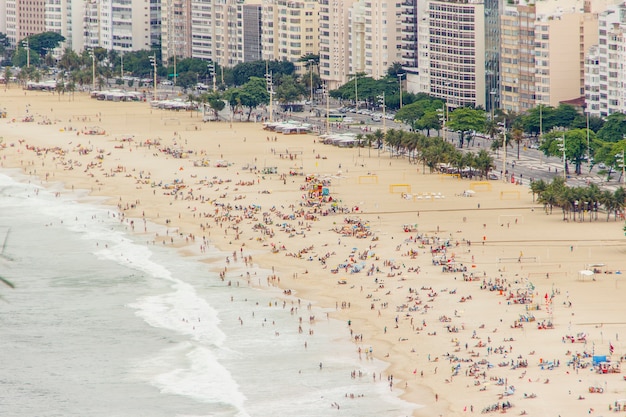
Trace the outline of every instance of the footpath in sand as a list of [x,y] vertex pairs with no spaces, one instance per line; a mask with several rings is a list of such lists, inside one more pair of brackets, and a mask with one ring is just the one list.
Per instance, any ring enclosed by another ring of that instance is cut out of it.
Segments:
[[[356,355],[373,355],[389,363],[386,378],[392,390],[403,390],[403,398],[421,405],[416,416],[453,416],[505,411],[516,415],[549,416],[607,415],[624,409],[626,382],[619,368],[626,346],[622,342],[626,328],[625,285],[621,273],[626,263],[626,245],[620,221],[606,220],[606,212],[593,221],[565,222],[559,208],[549,215],[533,199],[527,188],[494,181],[481,182],[424,172],[423,167],[372,149],[344,149],[322,144],[315,135],[279,135],[253,123],[202,123],[198,113],[152,110],[147,103],[99,102],[79,93],[72,98],[14,88],[0,91],[9,118],[0,120],[2,166],[19,168],[42,184],[64,183],[68,189],[85,189],[118,207],[128,228],[146,238],[147,244],[169,244],[188,252],[201,253],[211,244],[229,254],[229,262],[253,262],[273,272],[267,279],[297,297],[312,300],[346,323],[346,338],[353,338]],[[168,228],[167,235],[149,229],[147,219]],[[607,356],[606,372],[593,363],[593,357]],[[228,278],[228,269],[217,270]]]

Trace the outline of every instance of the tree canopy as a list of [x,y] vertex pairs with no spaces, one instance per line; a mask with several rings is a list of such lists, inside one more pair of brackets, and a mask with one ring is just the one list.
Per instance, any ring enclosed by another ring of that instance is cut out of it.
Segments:
[[484,131],[486,120],[486,114],[484,110],[476,109],[468,107],[462,107],[456,109],[449,113],[449,117],[446,122],[445,127],[450,130],[459,132],[459,147],[463,147],[465,138],[469,132],[480,132]]

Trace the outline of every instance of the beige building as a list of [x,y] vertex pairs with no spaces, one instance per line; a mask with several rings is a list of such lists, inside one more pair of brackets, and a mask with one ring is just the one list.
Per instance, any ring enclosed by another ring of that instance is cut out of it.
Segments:
[[319,0],[319,55],[320,59],[319,70],[321,79],[327,82],[330,89],[335,89],[345,83],[347,76],[350,72],[350,56],[349,52],[350,28],[354,26],[350,19],[350,13],[352,6],[356,0]]
[[501,108],[511,111],[523,112],[539,104],[558,106],[560,102],[580,98],[584,93],[584,78],[585,56],[590,47],[598,42],[598,14],[620,0],[552,0],[534,1],[518,0],[513,4],[505,5],[501,23]]
[[[396,0],[377,0],[375,1],[364,1],[364,8],[365,13],[364,20],[365,35],[363,44],[365,65],[364,70],[368,75],[376,79],[386,76],[388,68],[395,63],[400,63],[402,59],[401,52],[402,38],[401,40],[400,22],[401,10],[400,3]],[[351,69],[355,72],[359,68],[355,67]],[[352,52],[355,53],[356,48],[351,48]]]
[[45,14],[46,0],[5,0],[3,7],[7,16],[0,17],[5,20],[6,34],[12,45],[17,45],[18,42],[29,35],[40,33],[46,30]]
[[319,0],[262,0],[262,18],[263,26],[261,35],[262,53],[262,60],[283,60],[294,63],[301,72],[308,64],[299,62],[300,58],[306,55],[319,53],[318,34],[319,27],[318,18]]
[[191,27],[191,0],[162,0],[161,7],[161,38],[162,58],[165,63],[166,61],[175,54],[180,58],[187,58],[192,56]]

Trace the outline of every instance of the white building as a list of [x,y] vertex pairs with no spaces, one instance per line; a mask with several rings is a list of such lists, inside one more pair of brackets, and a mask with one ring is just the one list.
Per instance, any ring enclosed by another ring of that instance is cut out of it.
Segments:
[[318,0],[262,0],[262,17],[263,27],[261,36],[262,52],[262,60],[283,60],[294,63],[298,70],[303,70],[307,64],[299,62],[300,58],[306,55],[313,54],[318,55],[319,51],[318,34],[319,26],[318,13],[319,5]]
[[586,109],[591,115],[605,117],[617,112],[626,113],[626,93],[623,89],[626,85],[626,69],[624,64],[626,57],[626,4],[621,4],[606,10],[599,15],[598,30],[598,45],[590,48],[585,61],[585,89]]
[[350,54],[350,46],[351,28],[353,25],[350,17],[352,6],[356,0],[319,0],[319,72],[321,79],[328,83],[329,89],[336,89],[347,81],[347,76],[350,72],[352,58]]

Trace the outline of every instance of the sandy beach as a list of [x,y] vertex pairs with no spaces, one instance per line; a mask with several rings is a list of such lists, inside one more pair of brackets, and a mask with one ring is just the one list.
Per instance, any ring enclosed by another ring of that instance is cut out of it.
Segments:
[[[283,288],[286,297],[294,295],[333,310],[332,316],[345,322],[345,338],[354,340],[354,354],[366,360],[370,354],[390,364],[384,377],[392,390],[403,390],[402,398],[421,405],[415,416],[459,416],[484,412],[536,416],[609,415],[626,404],[626,374],[617,372],[626,350],[625,290],[626,248],[622,223],[600,212],[596,221],[566,222],[559,208],[547,215],[526,187],[494,181],[484,182],[424,171],[423,167],[374,149],[345,149],[323,144],[315,135],[287,135],[265,131],[260,123],[203,123],[199,113],[151,109],[149,103],[101,102],[79,93],[70,99],[50,93],[26,92],[15,87],[0,90],[0,99],[9,116],[0,120],[0,156],[3,168],[19,168],[43,185],[60,182],[68,189],[84,189],[118,207],[122,220],[149,245],[169,245],[197,255],[213,245],[229,254],[221,274],[229,280],[229,264],[255,264],[275,271],[270,283]],[[605,373],[592,365],[592,357],[606,355],[611,369]],[[149,228],[151,222],[168,227],[165,235]],[[596,269],[597,274],[583,275],[579,271]]]

